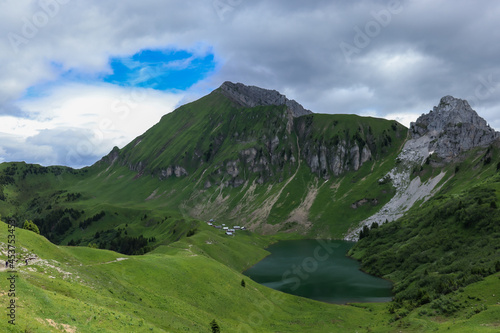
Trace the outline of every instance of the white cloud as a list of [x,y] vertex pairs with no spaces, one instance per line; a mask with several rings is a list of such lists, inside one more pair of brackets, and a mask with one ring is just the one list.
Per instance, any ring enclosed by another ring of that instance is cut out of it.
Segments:
[[27,143],[32,147],[54,147],[53,152],[45,149],[45,153],[55,155],[52,159],[43,157],[38,151],[26,154],[26,161],[45,164],[47,160],[60,164],[81,167],[83,162],[93,162],[109,152],[114,145],[123,146],[155,124],[163,115],[172,111],[183,97],[183,94],[168,93],[142,88],[125,88],[108,85],[92,86],[81,84],[71,84],[63,87],[55,87],[48,91],[44,97],[19,101],[18,105],[30,115],[30,119],[8,116],[0,117],[2,123],[1,132],[11,136],[10,143],[16,137],[17,142]]
[[388,113],[383,117],[389,120],[395,120],[407,127],[409,127],[411,122],[415,122],[416,120],[421,114],[417,113],[412,113],[409,112],[405,113]]

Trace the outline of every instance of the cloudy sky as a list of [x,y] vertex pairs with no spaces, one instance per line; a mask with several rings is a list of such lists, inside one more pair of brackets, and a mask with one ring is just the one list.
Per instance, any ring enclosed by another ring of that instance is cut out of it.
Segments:
[[366,1],[294,0],[41,0],[0,0],[0,161],[24,161],[46,165],[66,165],[78,167],[92,164],[115,146],[122,147],[156,123],[161,116],[181,105],[205,95],[227,80],[278,90],[316,113],[350,113],[395,119],[407,126],[421,114],[430,110],[444,94],[467,99],[474,109],[496,129],[500,127],[500,1],[376,0]]

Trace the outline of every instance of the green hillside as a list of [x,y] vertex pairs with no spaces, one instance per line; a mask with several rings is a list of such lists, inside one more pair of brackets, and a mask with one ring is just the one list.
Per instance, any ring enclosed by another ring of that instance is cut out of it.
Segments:
[[[370,273],[396,281],[394,288],[395,296],[391,311],[398,317],[405,317],[412,309],[425,305],[421,313],[470,318],[486,309],[479,300],[461,297],[464,287],[500,273],[500,213],[498,209],[500,188],[500,153],[497,145],[486,149],[476,149],[468,153],[467,158],[446,168],[451,177],[436,196],[424,204],[418,205],[398,221],[371,230],[367,236],[359,241],[351,251],[351,255],[362,261],[362,269]],[[493,291],[488,297],[500,301],[498,292]],[[429,169],[424,172],[433,172]]]
[[[210,323],[214,318],[223,332],[400,332],[447,331],[451,328],[455,332],[493,332],[499,325],[499,295],[493,296],[500,288],[500,277],[498,273],[453,294],[454,300],[465,306],[451,318],[434,314],[435,310],[428,304],[411,311],[404,320],[394,321],[387,304],[374,304],[332,305],[281,293],[255,283],[239,272],[261,259],[266,253],[262,248],[274,239],[249,233],[230,239],[204,225],[196,236],[183,239],[169,246],[161,246],[150,253],[140,256],[125,256],[114,252],[83,247],[56,246],[32,232],[17,228],[16,234],[18,262],[18,276],[15,283],[16,301],[16,326],[9,325],[5,319],[0,322],[0,329],[10,332],[210,332]],[[8,304],[7,283],[8,272],[1,270],[1,304]],[[3,221],[0,225],[0,239],[7,239],[7,226]],[[35,258],[26,266],[22,258]],[[1,242],[3,254],[7,244]],[[246,282],[245,287],[240,286],[243,278]]]
[[[78,332],[176,332],[184,331],[209,332],[209,322],[215,319],[224,332],[234,332],[251,327],[260,332],[279,330],[316,332],[334,327],[350,329],[356,327],[356,318],[367,315],[377,322],[373,311],[356,307],[334,306],[280,293],[261,286],[239,272],[267,254],[261,247],[273,240],[242,233],[236,238],[229,238],[205,226],[196,236],[186,238],[170,246],[161,246],[145,256],[125,256],[114,252],[83,247],[57,247],[42,237],[21,229],[17,229],[18,258],[37,257],[26,267],[22,259],[18,264],[18,277],[16,281],[16,300],[17,308],[15,332],[56,332],[68,329]],[[7,239],[7,225],[1,222],[0,239]],[[1,304],[9,303],[8,295],[4,291],[1,295]],[[3,291],[8,272],[1,272]],[[3,319],[0,324],[4,330],[10,326]],[[245,287],[241,286],[241,279],[246,279]],[[2,252],[7,247],[2,241]]]
[[[161,244],[168,244],[197,229],[196,219],[215,219],[244,226],[260,233],[294,232],[311,237],[342,238],[349,228],[373,214],[395,194],[392,185],[377,182],[395,165],[395,158],[406,138],[406,128],[393,121],[353,115],[313,114],[291,119],[284,106],[261,106],[250,108],[240,107],[217,90],[197,101],[185,105],[163,117],[159,123],[122,149],[117,148],[93,166],[79,170],[63,167],[44,167],[22,163],[0,163],[0,214],[21,221],[32,220],[49,240],[57,244],[86,245],[91,243],[100,248],[113,250],[128,254],[142,254]],[[340,153],[335,165],[323,158],[323,166],[316,166],[326,148],[330,147],[329,158]],[[352,204],[364,200],[372,203],[353,208]]]

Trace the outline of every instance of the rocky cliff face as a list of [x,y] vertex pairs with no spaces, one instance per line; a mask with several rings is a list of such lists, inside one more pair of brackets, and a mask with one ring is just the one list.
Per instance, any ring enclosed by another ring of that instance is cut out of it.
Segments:
[[416,122],[412,123],[410,127],[410,132],[413,139],[417,139],[426,136],[430,139],[429,144],[429,152],[434,153],[445,162],[448,162],[463,152],[475,147],[483,146],[487,146],[498,138],[500,133],[493,130],[470,106],[467,101],[449,96],[445,96],[440,101],[439,105],[434,107],[432,111],[419,117]]
[[367,124],[361,125],[357,128],[355,133],[349,133],[341,131],[336,132],[336,127],[341,126],[338,121],[334,121],[330,127],[328,133],[324,133],[321,137],[314,138],[318,132],[322,131],[321,127],[314,123],[314,116],[305,116],[296,120],[296,132],[299,137],[301,152],[301,156],[305,161],[313,173],[327,180],[332,176],[338,176],[348,171],[356,171],[365,163],[376,157],[383,149],[380,144],[385,138],[388,146],[390,133],[395,134],[400,137],[403,136],[404,127],[400,125],[394,125],[392,128],[388,122],[387,126],[391,130],[385,133],[381,136],[370,134],[372,128]]
[[253,86],[249,86],[239,83],[234,83],[226,81],[221,85],[220,89],[225,96],[233,100],[242,106],[249,107],[275,105],[286,105],[290,113],[294,117],[298,117],[304,115],[311,114],[311,111],[303,108],[304,107],[294,100],[287,99],[286,96],[281,94],[275,90],[269,90]]

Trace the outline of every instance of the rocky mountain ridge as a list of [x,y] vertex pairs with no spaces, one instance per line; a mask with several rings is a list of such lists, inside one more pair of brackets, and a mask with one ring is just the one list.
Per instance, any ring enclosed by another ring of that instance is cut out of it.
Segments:
[[234,83],[227,81],[220,86],[221,92],[227,97],[233,100],[242,106],[247,107],[265,106],[274,105],[278,106],[282,105],[286,105],[288,111],[294,118],[313,113],[312,111],[306,109],[294,100],[289,100],[286,96],[279,93],[278,91],[265,89],[254,86],[248,86],[241,83]]
[[500,138],[500,133],[495,131],[470,106],[467,101],[447,95],[440,99],[440,103],[427,114],[422,114],[416,121],[411,123],[409,131],[409,137],[397,159],[399,163],[383,179],[390,179],[396,190],[395,196],[375,214],[362,222],[355,228],[346,234],[345,239],[352,240],[357,240],[360,232],[364,226],[369,226],[373,223],[381,224],[393,221],[401,217],[417,202],[422,200],[424,202],[438,192],[446,182],[444,171],[435,177],[422,182],[419,176],[412,179],[411,175],[415,167],[420,167],[425,163],[430,163],[431,157],[433,165],[440,167],[452,162],[465,152],[477,147],[487,147]]

